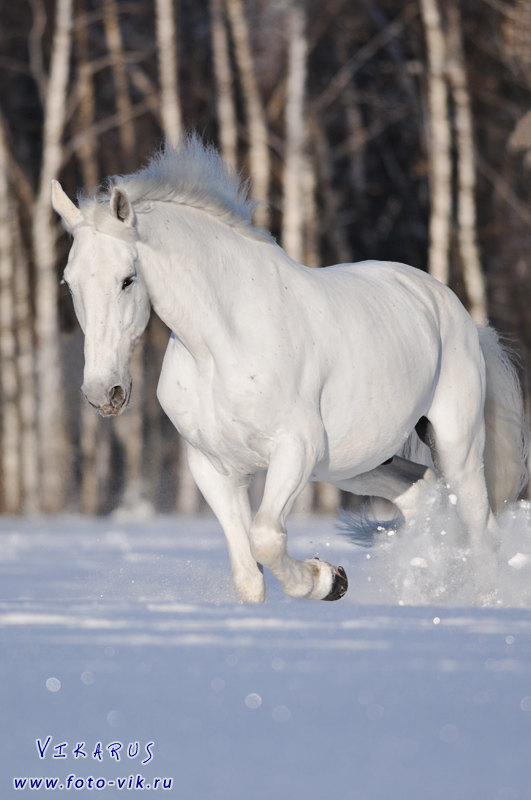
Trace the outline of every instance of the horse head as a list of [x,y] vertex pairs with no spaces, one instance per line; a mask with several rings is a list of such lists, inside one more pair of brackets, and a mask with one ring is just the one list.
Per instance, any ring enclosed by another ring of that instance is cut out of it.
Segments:
[[127,406],[131,395],[132,381],[129,368],[130,359],[134,346],[146,327],[150,314],[150,302],[145,282],[137,269],[138,261],[136,219],[133,207],[124,191],[114,188],[108,202],[96,204],[90,215],[84,214],[67,196],[57,181],[52,182],[52,205],[73,237],[73,241],[64,275],[64,281],[71,293],[77,318],[85,335],[85,364],[82,391],[89,403],[105,416],[119,414]]

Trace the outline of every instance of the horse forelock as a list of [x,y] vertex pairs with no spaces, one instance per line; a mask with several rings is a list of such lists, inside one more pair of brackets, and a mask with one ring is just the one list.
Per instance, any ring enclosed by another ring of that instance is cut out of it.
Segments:
[[109,202],[115,186],[126,194],[135,211],[151,210],[150,204],[158,201],[196,208],[220,219],[232,227],[239,229],[244,235],[263,240],[272,240],[270,234],[252,226],[252,216],[256,202],[249,197],[250,182],[243,179],[225,163],[215,148],[204,144],[195,134],[182,139],[176,148],[168,143],[150,159],[147,166],[131,174],[110,177],[105,186],[89,197],[83,195],[79,199],[79,205],[87,222],[100,231],[124,238],[130,237],[130,228],[124,230],[124,225],[111,214]]

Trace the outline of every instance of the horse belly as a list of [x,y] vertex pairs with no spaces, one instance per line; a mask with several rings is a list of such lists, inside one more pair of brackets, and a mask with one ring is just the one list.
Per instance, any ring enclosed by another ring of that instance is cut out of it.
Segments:
[[324,480],[347,478],[366,472],[378,466],[399,451],[410,435],[418,421],[429,410],[438,379],[440,358],[437,338],[426,333],[422,347],[412,341],[410,348],[372,346],[361,361],[359,355],[340,361],[324,388],[321,400],[321,414],[328,441],[327,460],[318,466],[318,478]]

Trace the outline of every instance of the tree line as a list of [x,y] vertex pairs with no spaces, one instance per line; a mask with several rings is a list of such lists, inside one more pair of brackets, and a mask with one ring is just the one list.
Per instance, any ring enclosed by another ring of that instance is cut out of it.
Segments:
[[[0,0],[0,511],[11,513],[57,512],[65,509],[102,514],[118,508],[138,514],[145,510],[197,512],[203,503],[191,480],[177,435],[156,402],[155,387],[169,331],[154,317],[133,359],[134,401],[128,413],[110,422],[99,418],[80,396],[83,342],[68,296],[58,284],[70,244],[50,209],[50,180],[58,177],[71,197],[81,188],[90,191],[108,175],[137,170],[164,139],[176,143],[183,132],[194,130],[218,146],[227,162],[252,179],[256,224],[269,228],[292,257],[311,266],[376,258],[402,261],[427,270],[453,287],[478,322],[489,320],[512,342],[519,360],[529,413],[531,400],[531,0],[224,0]],[[341,500],[332,488],[317,484],[300,500],[300,508],[332,510]]]

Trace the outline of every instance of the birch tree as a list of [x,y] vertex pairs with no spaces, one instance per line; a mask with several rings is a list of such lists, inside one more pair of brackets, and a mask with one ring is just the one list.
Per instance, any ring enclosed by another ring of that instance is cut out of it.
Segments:
[[270,219],[268,204],[269,197],[270,161],[267,127],[264,107],[260,95],[254,62],[252,54],[249,29],[241,0],[226,0],[228,14],[245,105],[249,143],[249,169],[253,185],[253,193],[259,204],[255,212],[255,221],[258,226],[268,228]]
[[451,223],[451,130],[448,115],[448,94],[446,80],[447,53],[441,18],[437,0],[420,0],[420,4],[425,32],[428,61],[429,154],[431,158],[429,248],[428,264],[430,273],[444,284],[449,282],[449,247]]
[[214,76],[216,87],[216,107],[219,132],[218,136],[221,151],[225,161],[233,168],[237,169],[237,118],[232,88],[233,78],[229,52],[229,44],[224,12],[224,0],[210,0],[210,6]]
[[8,151],[3,121],[0,117],[0,391],[2,398],[0,443],[3,492],[3,509],[9,513],[16,513],[20,507],[20,429],[18,409],[18,388],[16,354],[14,287],[14,270],[12,228],[13,201],[8,174]]
[[[77,118],[79,132],[90,132],[95,120],[96,101],[93,82],[93,73],[89,55],[88,24],[84,22],[77,24],[76,32],[77,88],[78,111]],[[84,187],[88,191],[92,190],[98,184],[99,176],[95,137],[89,134],[81,139],[77,149],[77,154],[81,163]]]
[[27,514],[36,514],[40,507],[39,482],[37,388],[34,339],[33,334],[33,312],[31,306],[30,289],[31,283],[28,259],[22,248],[22,237],[17,216],[11,215],[13,254],[15,274],[14,280],[17,351],[17,366],[19,391],[20,439],[20,477],[22,500],[21,510]]
[[305,102],[307,42],[305,28],[305,11],[299,0],[292,0],[288,13],[288,61],[285,110],[285,151],[283,177],[282,242],[283,247],[292,258],[300,262],[303,258],[304,204],[303,199],[305,163],[307,157],[306,150]]
[[476,203],[475,197],[476,185],[475,155],[472,114],[463,47],[461,17],[456,0],[452,0],[448,8],[448,47],[449,57],[448,72],[452,97],[455,109],[454,119],[457,159],[457,217],[458,239],[463,275],[469,302],[469,311],[474,320],[479,323],[485,323],[487,319],[487,303],[485,281],[481,265],[477,236]]
[[175,21],[173,0],[156,0],[156,28],[160,89],[160,106],[163,130],[168,141],[174,145],[178,143],[181,133],[181,112],[178,88],[178,63],[177,34]]
[[123,152],[127,158],[132,155],[135,145],[135,133],[127,73],[124,56],[124,50],[119,21],[119,15],[116,0],[104,0],[104,22],[106,39],[111,57],[112,72],[115,89],[115,97],[117,110],[122,120],[119,130],[120,141]]
[[57,177],[62,164],[62,152],[61,145],[64,126],[72,34],[72,0],[57,0],[51,58],[45,93],[42,161],[38,192],[33,211],[32,236],[36,275],[35,305],[36,318],[39,413],[38,422],[41,509],[50,512],[63,508],[65,497],[68,451],[65,427],[64,402],[61,368],[58,311],[58,282],[56,272],[56,228],[51,218],[50,193],[51,180]]

